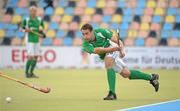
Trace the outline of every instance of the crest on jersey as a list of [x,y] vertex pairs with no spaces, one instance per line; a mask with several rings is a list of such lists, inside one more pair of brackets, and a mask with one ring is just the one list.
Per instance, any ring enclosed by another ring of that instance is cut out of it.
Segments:
[[97,35],[105,39],[105,37],[103,36],[101,32],[98,32]]

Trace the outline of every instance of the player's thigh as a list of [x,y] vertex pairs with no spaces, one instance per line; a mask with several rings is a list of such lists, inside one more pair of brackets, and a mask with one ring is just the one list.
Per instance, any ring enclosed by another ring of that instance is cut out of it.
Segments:
[[126,65],[121,58],[116,58],[114,62],[113,68],[115,72],[121,74],[121,73],[123,70],[123,69],[127,67]]
[[40,44],[38,43],[37,42],[34,46],[34,56],[37,58],[40,54]]
[[108,69],[113,67],[114,65],[115,58],[119,55],[118,54],[115,50],[115,52],[107,53],[105,57],[105,67],[108,68]]
[[109,69],[113,67],[114,63],[114,58],[110,57],[105,57],[105,58],[104,62],[105,60],[105,65],[106,69]]
[[34,56],[34,44],[32,43],[27,43],[26,48],[28,57],[31,58]]

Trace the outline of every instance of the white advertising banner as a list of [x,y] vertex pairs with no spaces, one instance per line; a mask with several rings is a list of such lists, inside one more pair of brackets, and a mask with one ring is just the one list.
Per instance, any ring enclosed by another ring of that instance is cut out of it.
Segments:
[[[42,47],[41,50],[41,55],[39,58],[37,66],[39,68],[102,68],[104,67],[104,63],[100,60],[98,56],[93,54],[90,55],[86,53],[82,52],[81,47]],[[133,67],[146,68],[180,68],[180,48],[178,47],[152,47],[154,48],[146,47],[128,47],[124,50],[126,50],[126,57],[122,60],[124,60],[128,67],[133,68]],[[0,46],[0,68],[23,68],[27,59],[27,54],[25,48],[26,47],[16,46],[18,47],[12,46],[14,47],[8,46]]]
[[136,47],[132,48],[126,48],[126,52],[127,54],[125,58],[124,59],[125,63],[129,66],[127,67],[132,67],[149,68],[180,68],[180,47],[153,47],[149,48],[141,47]]

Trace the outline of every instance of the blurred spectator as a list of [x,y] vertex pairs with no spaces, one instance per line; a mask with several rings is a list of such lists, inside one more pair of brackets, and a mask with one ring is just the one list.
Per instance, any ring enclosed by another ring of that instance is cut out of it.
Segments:
[[5,37],[3,40],[2,45],[10,45],[11,41],[11,38]]
[[117,8],[115,13],[118,14],[123,15],[123,11],[122,8],[119,7]]
[[75,36],[75,32],[71,30],[67,32],[67,37],[69,37],[74,38]]
[[98,14],[103,15],[103,11],[102,8],[96,8],[96,14]]
[[[38,0],[2,0],[1,8],[5,8],[1,10],[0,21],[0,33],[1,31],[0,38],[1,44],[10,31],[12,35],[17,32],[16,24],[29,14],[27,12],[29,6],[35,5],[40,7],[38,10],[38,15],[45,18],[45,30],[51,30],[52,27],[50,27],[52,22],[55,22],[59,25],[55,27],[57,27],[65,33],[63,37],[69,36],[73,38],[73,44],[76,39],[74,39],[74,33],[78,31],[82,24],[87,23],[92,23],[94,27],[99,27],[115,29],[119,27],[121,30],[121,36],[125,41],[126,45],[132,45],[137,46],[138,41],[144,41],[146,47],[146,41],[153,41],[154,46],[155,41],[158,41],[157,45],[166,45],[171,46],[179,41],[180,23],[180,7],[179,0],[168,0],[168,2],[163,0],[101,0]],[[14,38],[19,36],[16,35],[9,39],[13,41],[9,43],[17,44],[16,41],[21,42],[21,40]],[[60,33],[53,29],[55,37]],[[148,38],[155,38],[153,39],[145,40]],[[8,44],[7,39],[4,44]],[[168,39],[171,37],[173,39]],[[59,41],[58,39],[54,41]],[[142,38],[143,40],[139,39]],[[171,40],[171,42],[168,41]]]
[[139,15],[135,15],[133,21],[140,23],[141,23],[141,19]]
[[150,30],[149,35],[147,36],[156,38],[157,36],[157,35],[156,31],[152,30]]
[[14,11],[12,7],[8,7],[6,10],[5,14],[8,14],[13,15],[14,13]]
[[180,30],[180,23],[175,23],[174,28],[172,29],[176,30]]
[[53,9],[53,0],[44,0],[44,1],[47,5],[43,8],[45,9],[49,7],[52,7]]
[[3,2],[4,3],[0,5],[2,5],[2,8],[6,8],[8,1],[9,0],[2,0]]
[[69,0],[68,3],[68,7],[76,7],[76,2],[75,1],[71,1]]
[[49,15],[45,15],[44,18],[44,19],[46,22],[50,22],[51,19]]
[[36,4],[37,1],[30,1],[30,4],[28,5],[33,6],[37,6],[37,2]]
[[74,21],[78,23],[82,20],[81,19],[79,15],[75,15],[73,18],[73,22]]
[[167,39],[165,38],[161,38],[158,45],[161,46],[167,46]]

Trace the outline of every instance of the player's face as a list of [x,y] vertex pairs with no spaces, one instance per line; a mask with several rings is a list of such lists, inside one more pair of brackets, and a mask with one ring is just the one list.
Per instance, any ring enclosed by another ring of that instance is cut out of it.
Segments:
[[81,30],[83,36],[83,40],[84,39],[88,41],[90,41],[94,38],[92,38],[93,36],[93,31],[91,31],[87,29],[88,30]]
[[36,16],[37,9],[36,8],[32,8],[31,10],[30,8],[30,15],[32,16]]

